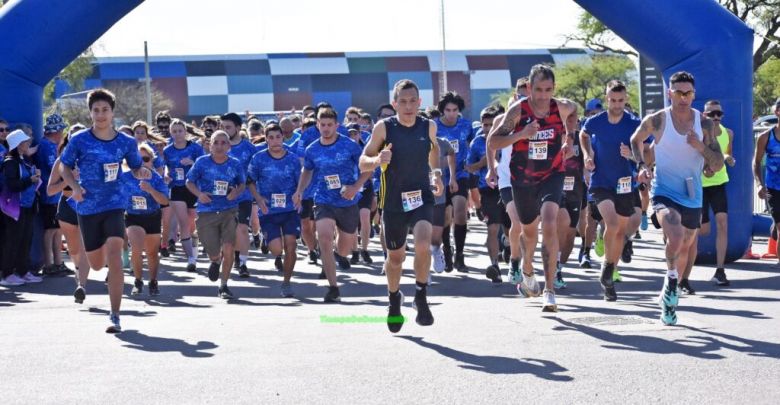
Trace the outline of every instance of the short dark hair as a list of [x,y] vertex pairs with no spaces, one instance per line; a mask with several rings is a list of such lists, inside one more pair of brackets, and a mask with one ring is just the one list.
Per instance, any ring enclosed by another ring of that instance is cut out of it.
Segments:
[[670,84],[681,83],[685,83],[685,82],[689,83],[693,86],[695,86],[695,81],[694,77],[691,73],[684,71],[680,71],[671,75],[670,80]]
[[465,109],[465,102],[463,98],[456,92],[452,91],[448,91],[439,101],[437,105],[437,110],[442,114],[447,104],[455,104],[461,112]]
[[163,110],[158,112],[155,116],[155,123],[160,123],[158,122],[164,121],[171,122],[172,118],[168,110]]
[[441,112],[439,112],[439,110],[432,106],[428,106],[425,111],[428,117],[433,120],[434,119],[438,118],[441,116]]
[[108,90],[103,88],[99,88],[89,92],[87,96],[87,101],[89,109],[91,109],[94,103],[99,101],[103,101],[107,102],[110,106],[112,110],[115,108],[116,102],[116,98],[114,94]]
[[498,114],[498,113],[497,109],[493,106],[488,106],[481,111],[480,116],[480,120],[489,119],[494,119]]
[[373,122],[373,120],[370,114],[363,112],[360,115],[360,119],[368,120],[369,122]]
[[317,119],[318,121],[322,119],[329,119],[329,118],[337,121],[337,115],[336,111],[330,108],[321,108],[318,113],[317,115]]
[[720,101],[715,99],[710,99],[712,100],[708,100],[705,104],[705,107],[710,106],[715,106],[715,105],[719,106],[721,105]]
[[612,80],[607,83],[606,87],[606,91],[609,92],[623,92],[627,91],[626,85],[621,81],[619,80]]
[[206,124],[208,124],[219,127],[218,126],[220,125],[220,120],[218,116],[212,116],[207,116],[203,119],[201,123],[201,127],[205,127]]
[[394,107],[390,104],[389,103],[387,104],[383,104],[378,107],[377,110],[376,114],[377,118],[379,118],[381,114],[382,110],[387,109],[392,110],[395,115],[396,111]]
[[397,100],[399,95],[402,90],[414,89],[419,97],[419,88],[416,83],[409,79],[402,79],[395,83],[393,90],[393,100]]
[[230,121],[234,123],[236,127],[240,128],[242,124],[242,120],[240,116],[234,112],[230,112],[225,114],[220,117],[221,121]]
[[552,69],[549,65],[541,64],[535,64],[531,69],[528,78],[529,84],[533,85],[536,80],[552,80],[553,83],[555,83],[555,77],[554,73]]
[[305,112],[307,110],[315,110],[315,108],[313,106],[309,105],[304,105],[301,110],[303,112]]
[[529,83],[528,76],[524,76],[517,79],[515,87],[515,91],[518,88],[523,87],[527,89],[527,87]]
[[496,110],[497,114],[497,115],[504,114],[506,111],[505,107],[500,103],[496,103],[491,106],[492,107]]
[[326,101],[322,101],[318,103],[317,104],[315,108],[315,117],[317,117],[321,109],[333,109],[332,105],[328,102]]
[[304,130],[316,125],[316,119],[312,117],[308,117],[303,120],[301,129],[302,128]]
[[264,134],[267,136],[270,132],[278,131],[278,132],[282,133],[282,131],[280,125],[276,123],[271,123],[266,126],[264,130]]

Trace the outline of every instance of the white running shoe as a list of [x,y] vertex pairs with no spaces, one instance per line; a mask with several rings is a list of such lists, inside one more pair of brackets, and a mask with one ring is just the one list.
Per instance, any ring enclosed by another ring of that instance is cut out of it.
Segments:
[[542,312],[557,312],[557,305],[555,299],[555,294],[554,290],[545,289],[543,293],[543,303]]
[[43,281],[44,280],[40,277],[34,275],[30,272],[28,272],[21,278],[23,279],[25,283],[39,283]]
[[445,269],[446,266],[444,258],[443,252],[439,246],[431,246],[431,252],[433,268],[436,273],[442,273]]
[[522,279],[522,283],[518,285],[520,290],[522,290],[520,293],[527,297],[538,297],[541,293],[541,287],[536,279],[535,274],[529,276],[523,273]]
[[12,287],[10,286],[21,286],[25,284],[25,280],[19,277],[15,274],[12,274],[4,278],[0,279],[0,285]]

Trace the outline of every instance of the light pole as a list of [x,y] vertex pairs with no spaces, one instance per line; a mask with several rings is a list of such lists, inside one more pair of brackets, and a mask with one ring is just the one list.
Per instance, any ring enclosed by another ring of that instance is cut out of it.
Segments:
[[445,15],[444,0],[440,0],[440,16],[441,38],[441,70],[439,83],[440,87],[440,96],[443,96],[448,90],[447,78],[446,57],[446,45],[445,22]]

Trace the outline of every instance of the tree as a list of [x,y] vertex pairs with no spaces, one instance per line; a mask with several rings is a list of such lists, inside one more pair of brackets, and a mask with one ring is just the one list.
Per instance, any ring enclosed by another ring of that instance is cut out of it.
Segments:
[[754,86],[753,91],[754,95],[753,102],[753,110],[756,114],[761,115],[765,113],[769,115],[771,106],[773,106],[775,101],[780,95],[780,58],[774,57],[765,62],[756,72],[754,76]]
[[606,83],[612,80],[620,80],[625,83],[628,89],[628,101],[634,108],[638,108],[638,86],[636,80],[636,68],[633,62],[625,56],[613,55],[594,55],[591,60],[583,59],[566,63],[556,68],[556,92],[557,96],[571,99],[583,107],[589,99],[596,98],[603,99]]
[[[753,68],[755,72],[772,57],[780,57],[780,38],[779,34],[780,26],[780,0],[715,0],[721,5],[752,28],[762,39],[754,52],[753,61]],[[589,48],[597,52],[610,52],[636,56],[636,51],[632,49],[615,45],[617,36],[602,23],[587,12],[583,12],[580,16],[576,33],[566,36],[566,42],[573,41],[581,41]]]
[[84,88],[85,79],[91,75],[94,69],[95,59],[91,46],[68,65],[54,78],[44,87],[44,104],[49,105],[54,102],[54,87],[57,79],[64,80],[69,86],[72,92],[82,91]]

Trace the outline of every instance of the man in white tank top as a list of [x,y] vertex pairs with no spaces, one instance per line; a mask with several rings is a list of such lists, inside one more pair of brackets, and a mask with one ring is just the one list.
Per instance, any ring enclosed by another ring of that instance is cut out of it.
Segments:
[[[631,139],[632,152],[639,169],[638,180],[646,184],[652,180],[653,191],[652,204],[667,240],[666,247],[667,274],[659,300],[662,311],[661,320],[666,326],[677,323],[676,308],[678,302],[677,287],[678,270],[683,271],[688,260],[688,251],[695,238],[701,219],[702,194],[701,175],[711,176],[723,167],[724,158],[716,138],[719,128],[710,120],[691,107],[695,94],[693,74],[682,71],[671,75],[668,96],[671,101],[671,106],[645,117]],[[655,180],[651,168],[645,163],[643,153],[643,142],[654,134],[653,146],[655,158]]]

